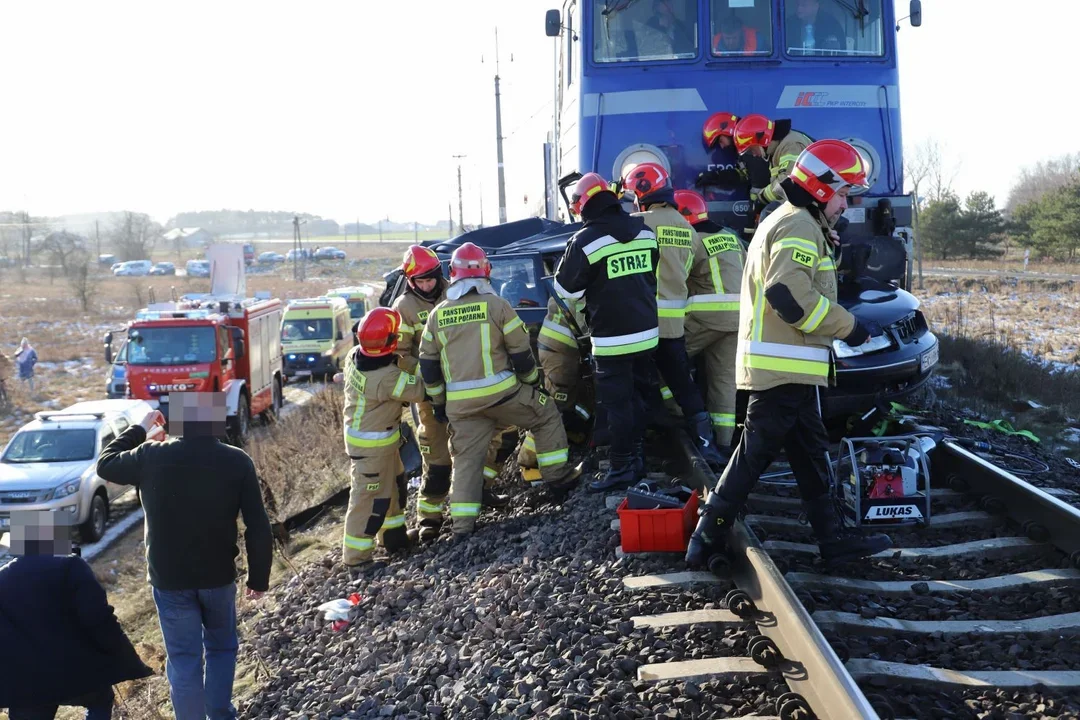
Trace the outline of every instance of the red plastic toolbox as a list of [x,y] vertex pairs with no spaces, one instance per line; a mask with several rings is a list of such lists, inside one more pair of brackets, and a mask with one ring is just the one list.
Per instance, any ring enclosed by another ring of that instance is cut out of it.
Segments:
[[683,508],[640,510],[628,509],[628,501],[624,498],[617,510],[620,521],[621,547],[623,551],[628,553],[647,552],[682,552],[686,550],[690,535],[696,523],[699,500],[696,489]]

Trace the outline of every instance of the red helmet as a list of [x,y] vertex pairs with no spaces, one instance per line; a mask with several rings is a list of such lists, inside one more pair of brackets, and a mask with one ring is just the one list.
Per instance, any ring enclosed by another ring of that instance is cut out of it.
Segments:
[[397,312],[389,308],[383,307],[376,307],[365,315],[358,327],[356,333],[360,351],[364,355],[368,357],[382,357],[392,353],[397,349],[401,319]]
[[869,187],[866,172],[866,165],[857,150],[849,144],[840,140],[821,140],[811,144],[799,155],[792,169],[790,176],[793,182],[809,192],[814,199],[823,203],[828,202],[842,187],[849,186],[864,189]]
[[451,282],[467,278],[490,278],[491,267],[484,250],[471,242],[467,242],[456,249],[452,255],[450,265],[450,274]]
[[623,188],[632,192],[635,196],[639,204],[649,195],[659,190],[670,187],[670,178],[668,172],[662,165],[652,162],[645,162],[633,166],[626,171],[621,183]]
[[726,112],[718,112],[711,115],[706,121],[703,127],[703,137],[706,148],[710,149],[717,144],[721,136],[734,137],[736,124],[739,122],[739,118],[734,114]]
[[423,277],[440,269],[440,262],[435,252],[428,248],[417,245],[412,245],[405,251],[402,262],[402,270],[407,279]]
[[691,225],[696,225],[709,219],[706,201],[704,197],[696,191],[687,189],[675,190],[674,196],[676,204],[680,213],[689,221]]
[[750,114],[738,121],[734,131],[734,142],[736,150],[741,154],[753,146],[767,147],[772,140],[774,132],[774,123],[763,115],[757,114]]
[[602,192],[611,192],[609,184],[599,174],[591,172],[582,176],[576,183],[571,193],[571,202],[570,209],[573,214],[580,217],[584,208],[593,197]]

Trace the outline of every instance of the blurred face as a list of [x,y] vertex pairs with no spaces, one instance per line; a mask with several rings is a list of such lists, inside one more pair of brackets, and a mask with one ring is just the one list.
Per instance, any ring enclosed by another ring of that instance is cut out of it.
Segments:
[[720,45],[722,50],[731,52],[743,50],[743,35],[742,31],[736,28],[722,28],[721,33],[721,40]]
[[831,226],[835,223],[847,208],[847,199],[850,188],[846,186],[839,191],[826,203],[825,210],[826,218]]
[[811,23],[815,21],[819,6],[818,0],[797,0],[796,5],[796,14],[799,19],[807,23]]
[[431,293],[434,289],[437,283],[437,278],[418,278],[412,281],[417,289],[424,293]]
[[51,555],[67,555],[72,553],[71,533],[70,517],[67,513],[40,511],[17,511],[11,513],[10,543],[11,553],[16,556]]
[[718,140],[718,144],[720,148],[728,148],[732,146],[733,140],[731,136],[727,135],[721,135]]
[[224,392],[170,392],[170,435],[175,436],[200,437],[225,437],[227,411],[226,396]]
[[749,147],[746,153],[758,158],[764,158],[765,154],[765,148],[758,145],[754,145]]

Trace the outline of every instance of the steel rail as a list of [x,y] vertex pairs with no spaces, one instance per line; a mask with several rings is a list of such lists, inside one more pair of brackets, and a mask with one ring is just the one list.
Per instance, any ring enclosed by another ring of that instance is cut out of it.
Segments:
[[[815,623],[762,545],[740,520],[734,526],[729,539],[728,558],[732,579],[737,587],[749,596],[759,612],[747,619],[754,622],[761,633],[772,640],[787,661],[779,667],[789,688],[803,697],[819,720],[878,720],[878,714]],[[691,484],[700,490],[711,489],[716,483],[716,476],[701,459],[688,436],[680,433],[680,449],[686,461]]]

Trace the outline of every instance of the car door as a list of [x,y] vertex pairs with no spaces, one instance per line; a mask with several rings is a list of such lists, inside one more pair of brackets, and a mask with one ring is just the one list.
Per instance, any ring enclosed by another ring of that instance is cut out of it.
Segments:
[[542,255],[538,252],[489,255],[491,266],[491,281],[496,293],[509,302],[529,329],[530,333],[535,336],[547,312],[548,294],[543,281],[544,273]]

